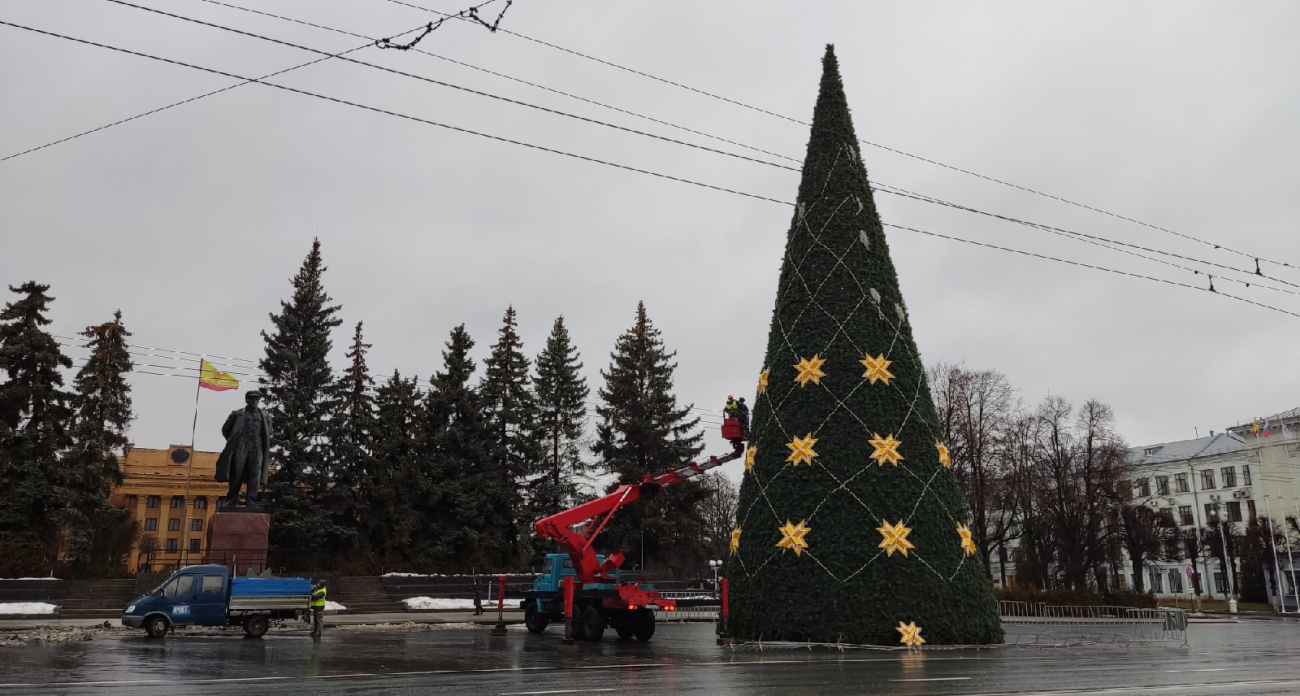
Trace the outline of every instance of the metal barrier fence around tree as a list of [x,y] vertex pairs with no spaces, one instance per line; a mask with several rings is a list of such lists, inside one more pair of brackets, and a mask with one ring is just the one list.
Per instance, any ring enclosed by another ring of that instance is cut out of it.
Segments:
[[1187,616],[1183,610],[1166,608],[1144,609],[1121,606],[1059,606],[1036,602],[999,601],[999,610],[1008,643],[1017,646],[1043,645],[1064,646],[1094,644],[1116,644],[1125,646],[1144,643],[1170,643],[1187,647]]

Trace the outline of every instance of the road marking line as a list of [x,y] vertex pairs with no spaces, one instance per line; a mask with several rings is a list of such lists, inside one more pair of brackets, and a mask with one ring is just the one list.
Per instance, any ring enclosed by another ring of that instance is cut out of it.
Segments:
[[503,692],[498,696],[536,696],[554,694],[589,693],[592,692],[611,692],[616,690],[612,688],[598,688],[594,689],[576,689],[554,690],[541,691],[519,692]]
[[1104,694],[1117,693],[1121,694],[1139,692],[1196,689],[1221,689],[1225,687],[1299,685],[1300,680],[1290,679],[1279,680],[1266,680],[1202,683],[1138,686],[1105,687],[1092,689],[1072,689],[1045,691],[984,692],[976,694],[965,694],[957,696],[1062,696],[1074,694]]
[[1206,668],[1202,669],[1173,670],[1166,670],[1167,673],[1194,672],[1211,672],[1226,671],[1226,668]]
[[898,679],[891,679],[890,682],[927,682],[952,681],[970,680],[972,677],[943,677],[941,678],[920,678]]

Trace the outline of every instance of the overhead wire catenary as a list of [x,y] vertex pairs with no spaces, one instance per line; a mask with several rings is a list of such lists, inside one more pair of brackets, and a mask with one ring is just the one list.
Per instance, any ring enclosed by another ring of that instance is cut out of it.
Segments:
[[[790,202],[712,184],[697,181],[601,159],[473,130],[296,88],[242,76],[177,60],[154,55],[1,20],[0,24],[27,31],[210,73],[241,80],[246,80],[281,90],[455,131],[629,171],[754,199],[791,206]],[[886,225],[898,229],[928,234],[932,236],[975,244],[988,248],[1105,271],[1190,289],[1210,291],[1225,297],[1300,318],[1296,312],[1222,292],[1141,274],[1116,270],[1090,264],[988,244],[942,234],[926,232],[899,225]]]
[[[1202,271],[1141,254],[1116,248],[1112,245],[1134,248],[1184,259],[1244,274],[1249,272],[1216,263],[1068,230],[979,210],[881,183],[876,183],[882,192],[983,215],[1064,236],[1198,274]],[[574,119],[717,154],[797,172],[799,168],[715,149],[540,106],[533,104],[349,58],[343,58],[345,61],[414,79]],[[123,0],[105,0],[105,1],[266,41],[332,57],[341,56],[302,45],[157,9],[142,6]],[[360,35],[296,19],[241,7],[216,0],[200,0],[208,3],[354,36]],[[1227,281],[1296,295],[1300,293],[1250,281],[1221,277]],[[799,160],[713,136],[708,136],[727,142],[801,164]],[[1300,288],[1300,284],[1274,279],[1282,283]],[[439,23],[455,16],[446,14]],[[1255,275],[1263,276],[1256,267]]]
[[[1240,250],[1100,208],[929,158],[876,142],[859,139],[860,143],[953,171],[1073,206],[1115,218],[1248,258],[1294,269],[1296,265]],[[512,36],[565,53],[717,100],[806,127],[811,126],[808,122],[661,77],[510,30],[502,29],[501,33]],[[390,3],[443,16],[447,13],[400,0],[384,0]]]

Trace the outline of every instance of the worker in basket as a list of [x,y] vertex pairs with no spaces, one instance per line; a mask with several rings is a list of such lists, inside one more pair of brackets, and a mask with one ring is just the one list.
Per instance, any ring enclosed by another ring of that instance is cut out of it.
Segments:
[[736,417],[739,421],[742,439],[749,441],[749,423],[750,411],[743,396],[737,401]]
[[736,418],[739,405],[738,403],[732,395],[728,395],[726,403],[723,410],[724,414],[724,418]]

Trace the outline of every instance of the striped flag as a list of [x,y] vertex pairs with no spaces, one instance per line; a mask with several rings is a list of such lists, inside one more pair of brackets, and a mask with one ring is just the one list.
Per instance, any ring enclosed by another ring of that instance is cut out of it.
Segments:
[[239,387],[239,381],[231,375],[227,373],[219,371],[214,365],[205,360],[201,360],[200,387],[216,391],[222,391],[236,389]]

